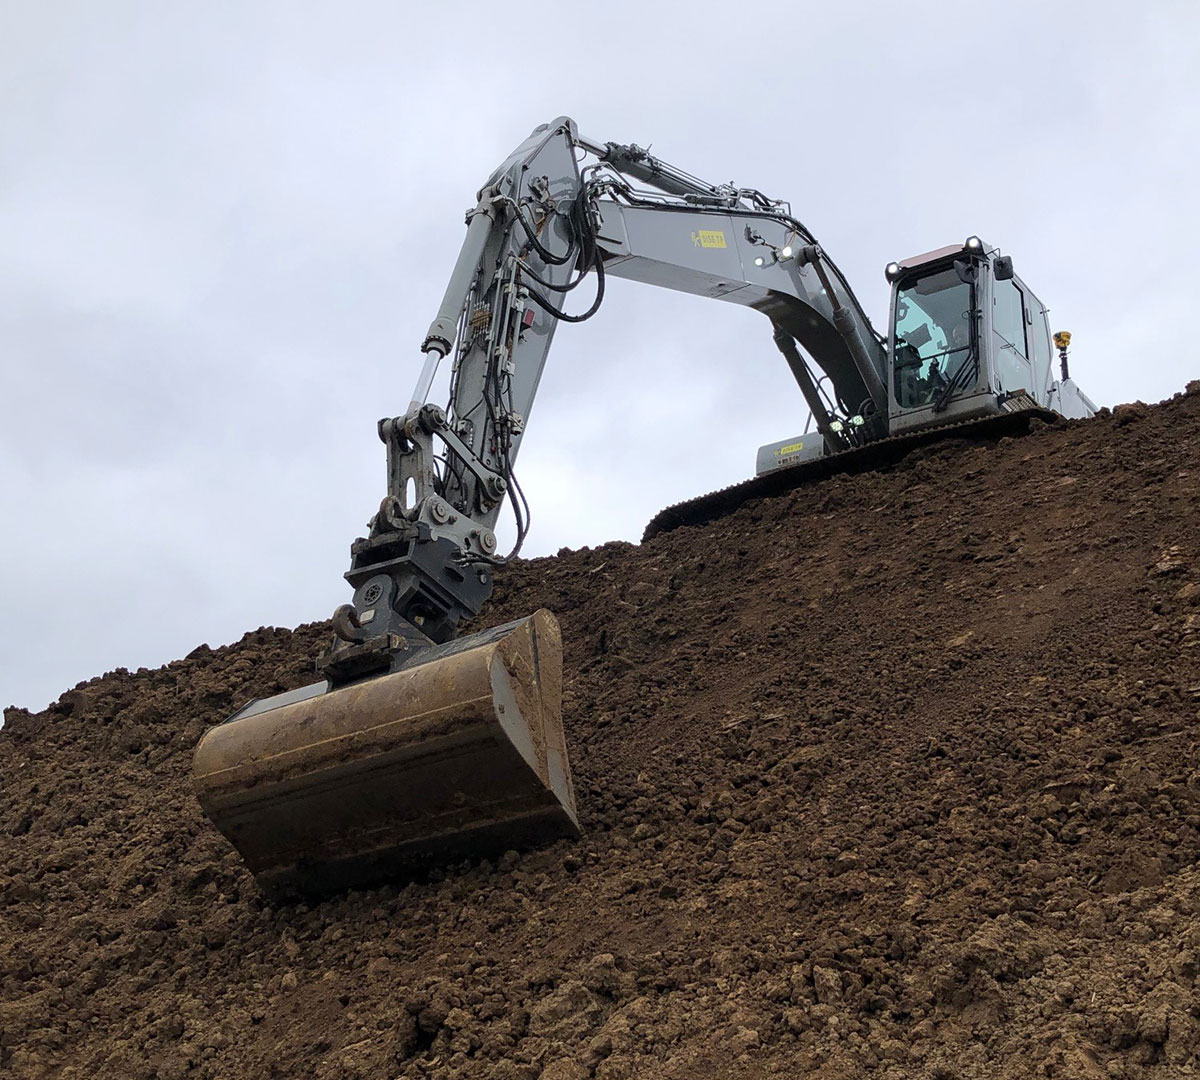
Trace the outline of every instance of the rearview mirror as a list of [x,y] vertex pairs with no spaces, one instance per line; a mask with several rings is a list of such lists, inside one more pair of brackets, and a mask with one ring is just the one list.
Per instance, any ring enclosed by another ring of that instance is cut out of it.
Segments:
[[996,280],[1001,281],[1009,280],[1013,278],[1014,274],[1013,264],[1011,256],[998,256],[993,263],[993,272]]

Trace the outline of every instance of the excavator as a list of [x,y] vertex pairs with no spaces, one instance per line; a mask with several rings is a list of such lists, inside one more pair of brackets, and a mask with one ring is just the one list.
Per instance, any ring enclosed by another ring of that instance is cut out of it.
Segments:
[[[1096,408],[1068,375],[1066,332],[1054,336],[1061,367],[1056,377],[1046,308],[1014,270],[1012,259],[976,237],[886,265],[891,294],[887,334],[877,333],[841,271],[787,205],[750,188],[704,182],[637,147],[584,138],[571,118],[561,117],[536,129],[488,178],[466,218],[466,235],[439,308],[421,345],[425,361],[408,409],[377,424],[386,452],[387,488],[366,536],[353,541],[347,580],[355,593],[332,617],[332,640],[317,660],[319,682],[251,703],[205,733],[193,756],[193,781],[199,804],[271,896],[315,895],[580,834],[561,715],[562,641],[550,611],[461,637],[457,626],[479,614],[492,591],[494,574],[519,552],[529,529],[529,505],[513,470],[555,330],[597,314],[612,276],[755,308],[764,315],[807,408],[806,431],[762,447],[754,478],[668,508],[648,524],[646,538],[723,515],[742,503],[836,473],[888,467],[920,444],[950,437],[994,438],[1027,429],[1032,419],[1087,418]],[[494,528],[507,501],[515,523],[515,545],[502,554]],[[450,360],[447,406],[428,401],[440,362]],[[586,281],[587,307],[569,314],[570,294]]]

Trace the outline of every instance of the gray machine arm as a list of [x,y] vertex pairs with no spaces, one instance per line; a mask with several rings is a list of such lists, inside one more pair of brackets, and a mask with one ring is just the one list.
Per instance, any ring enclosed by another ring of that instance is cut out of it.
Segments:
[[[608,274],[752,307],[769,317],[776,340],[831,450],[887,433],[886,349],[839,271],[785,205],[754,190],[706,184],[634,147],[582,139],[568,117],[536,129],[487,180],[467,218],[467,233],[440,307],[421,346],[427,358],[406,415],[380,421],[379,433],[388,451],[388,492],[371,524],[370,536],[354,542],[348,579],[355,588],[354,604],[340,608],[334,619],[338,640],[321,662],[335,684],[386,667],[397,648],[450,640],[460,619],[478,611],[491,590],[491,566],[502,562],[494,530],[506,497],[514,508],[518,550],[528,528],[528,509],[512,470],[555,330],[561,321],[582,321],[599,309]],[[445,408],[426,402],[440,362],[451,362],[450,400]],[[591,296],[588,310],[571,316],[563,310],[571,291],[580,284]],[[815,378],[799,348],[813,359],[826,378]]]

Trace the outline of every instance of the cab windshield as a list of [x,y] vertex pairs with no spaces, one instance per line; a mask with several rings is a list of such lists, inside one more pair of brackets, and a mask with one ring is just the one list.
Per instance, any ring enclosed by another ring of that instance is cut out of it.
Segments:
[[895,309],[894,339],[895,343],[894,364],[895,394],[901,407],[908,408],[929,405],[944,405],[949,396],[973,383],[974,355],[971,332],[971,313],[974,308],[973,285],[963,281],[951,266],[915,280],[910,280],[898,291]]

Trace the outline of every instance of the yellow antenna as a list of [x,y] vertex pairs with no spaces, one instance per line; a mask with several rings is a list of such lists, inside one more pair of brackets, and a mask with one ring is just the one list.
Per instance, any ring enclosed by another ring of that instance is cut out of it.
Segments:
[[1059,351],[1062,381],[1066,381],[1069,377],[1068,370],[1068,362],[1067,351],[1071,341],[1071,333],[1068,331],[1058,331],[1053,336],[1054,343]]

